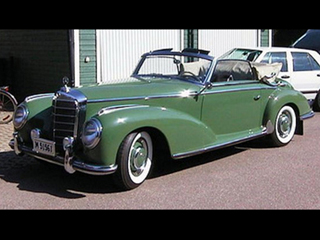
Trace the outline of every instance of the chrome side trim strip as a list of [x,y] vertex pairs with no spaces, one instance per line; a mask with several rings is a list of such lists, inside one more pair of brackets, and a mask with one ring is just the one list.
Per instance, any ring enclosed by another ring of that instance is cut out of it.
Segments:
[[[191,92],[187,94],[189,95],[184,95],[184,91],[180,93],[163,95],[144,96],[126,97],[113,98],[105,99],[97,99],[87,100],[88,103],[97,103],[112,102],[123,101],[144,100],[146,101],[149,100],[167,98],[178,98],[193,97],[197,96],[197,92]],[[230,86],[231,87],[246,84],[250,85],[253,84],[258,84],[258,82],[251,82],[245,81],[243,82],[237,82],[230,84],[223,84],[213,85],[213,87],[210,91],[204,92],[200,95],[206,95],[222,93],[233,92],[245,91],[256,90],[275,89],[278,87],[274,86],[275,87],[269,86],[257,86],[255,87],[249,86],[245,88],[239,89],[232,88],[230,89],[220,89],[214,90],[217,88]]]
[[154,99],[173,98],[178,98],[191,97],[196,96],[196,92],[192,93],[191,92],[188,96],[184,96],[180,93],[178,94],[159,95],[149,96],[144,96],[128,97],[124,97],[105,99],[97,99],[89,100],[86,102],[91,103],[98,103],[111,102],[124,101],[143,100],[147,101],[150,100]]
[[[208,92],[204,92],[203,95],[207,95],[223,93],[229,93],[245,91],[260,90],[270,89],[270,87],[247,87],[249,88],[235,89],[237,88],[231,89],[227,89],[215,90],[217,91],[213,90]],[[272,90],[272,87],[271,88]]]
[[141,105],[135,104],[131,104],[129,105],[120,105],[103,108],[98,112],[98,116],[106,115],[107,114],[121,110],[126,109],[141,108],[145,108],[150,106],[148,105]]
[[111,102],[122,101],[129,100],[127,101],[136,100],[142,100],[146,98],[142,96],[137,96],[139,97],[127,97],[119,98],[103,99],[97,99],[87,100],[87,103],[98,103]]
[[31,102],[35,100],[37,100],[43,98],[52,97],[53,99],[54,95],[53,93],[48,93],[46,94],[39,94],[26,97],[25,100],[27,103]]
[[301,91],[302,94],[316,94],[320,91],[314,90],[316,91],[311,90],[309,91]]

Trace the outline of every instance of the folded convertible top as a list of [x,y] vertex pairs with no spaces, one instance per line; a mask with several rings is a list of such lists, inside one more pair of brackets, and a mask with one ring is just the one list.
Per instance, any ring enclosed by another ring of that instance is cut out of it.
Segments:
[[272,63],[274,64],[261,63],[251,62],[252,67],[255,69],[257,76],[259,80],[266,80],[273,83],[279,74],[282,67],[282,63]]

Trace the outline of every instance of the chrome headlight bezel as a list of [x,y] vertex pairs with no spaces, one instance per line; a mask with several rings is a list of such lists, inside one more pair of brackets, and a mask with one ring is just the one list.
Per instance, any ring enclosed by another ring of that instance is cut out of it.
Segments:
[[14,114],[13,123],[14,127],[19,130],[26,124],[28,118],[29,112],[28,108],[23,104],[20,104],[16,109]]
[[82,133],[82,137],[81,137],[84,147],[88,149],[92,149],[96,147],[100,141],[102,133],[103,127],[102,129],[102,125],[98,119],[92,118],[84,124],[83,130]]

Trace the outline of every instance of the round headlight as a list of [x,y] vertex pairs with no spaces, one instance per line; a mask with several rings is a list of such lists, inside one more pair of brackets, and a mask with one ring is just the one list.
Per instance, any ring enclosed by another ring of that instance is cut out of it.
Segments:
[[82,135],[82,141],[84,146],[89,149],[94,149],[92,148],[96,147],[100,140],[102,131],[102,126],[100,122],[96,119],[93,118],[85,123]]
[[26,106],[24,105],[19,105],[16,110],[14,114],[13,124],[16,129],[21,129],[25,124],[26,123],[29,112]]

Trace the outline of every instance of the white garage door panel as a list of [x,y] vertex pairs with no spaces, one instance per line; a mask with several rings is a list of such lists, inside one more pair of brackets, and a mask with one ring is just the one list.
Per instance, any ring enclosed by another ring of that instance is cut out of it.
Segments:
[[149,51],[164,48],[173,48],[176,50],[181,50],[181,30],[97,30],[97,38],[99,42],[100,50],[99,49],[100,59],[100,66],[97,68],[100,69],[100,82],[114,83],[119,81],[119,79],[125,78],[131,75],[139,60],[142,54]]
[[218,57],[229,50],[235,47],[257,47],[258,41],[258,32],[256,29],[242,30],[236,30],[232,29],[224,30],[205,30],[199,29],[199,48],[209,50],[211,51],[210,54],[216,57]]

